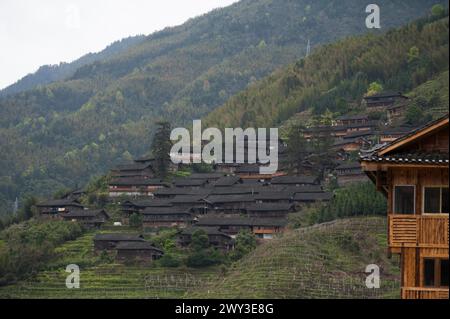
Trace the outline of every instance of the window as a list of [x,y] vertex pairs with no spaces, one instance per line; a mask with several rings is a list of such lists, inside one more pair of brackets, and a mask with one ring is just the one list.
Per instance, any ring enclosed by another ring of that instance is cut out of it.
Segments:
[[424,213],[429,213],[433,214],[440,213],[448,213],[449,211],[448,207],[449,203],[448,204],[449,198],[448,187],[424,187]]
[[428,258],[424,260],[424,264],[423,283],[425,287],[449,287],[449,259],[434,259]]
[[415,192],[415,186],[395,186],[394,191],[394,213],[401,214],[414,214]]

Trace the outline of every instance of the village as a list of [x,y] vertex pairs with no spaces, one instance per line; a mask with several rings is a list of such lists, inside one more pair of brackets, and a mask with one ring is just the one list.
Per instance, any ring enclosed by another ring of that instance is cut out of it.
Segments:
[[[250,233],[261,243],[280,235],[288,228],[289,214],[301,211],[310,204],[330,202],[334,195],[328,186],[333,180],[339,187],[371,180],[388,199],[389,254],[402,254],[407,262],[402,267],[402,298],[448,297],[448,288],[441,288],[448,280],[448,187],[444,186],[448,184],[448,115],[418,128],[387,125],[384,129],[375,121],[369,119],[370,114],[358,114],[338,117],[332,126],[310,127],[302,133],[305,139],[330,137],[334,139],[332,166],[319,168],[326,173],[317,174],[317,167],[305,168],[303,172],[290,173],[282,164],[286,155],[287,143],[279,139],[278,147],[280,167],[274,174],[261,174],[259,164],[237,163],[216,163],[210,172],[195,172],[183,177],[175,177],[170,181],[156,178],[155,157],[147,156],[136,159],[131,163],[121,164],[111,169],[108,190],[109,201],[120,207],[120,218],[112,218],[107,210],[84,207],[78,199],[83,196],[84,190],[73,191],[59,199],[38,203],[39,214],[44,218],[59,219],[77,222],[90,229],[100,229],[105,225],[127,227],[134,215],[140,217],[142,234],[157,234],[160,229],[177,229],[177,244],[181,249],[191,246],[196,231],[206,235],[210,246],[223,253],[233,251],[237,236],[242,232]],[[113,252],[117,262],[151,262],[162,257],[165,251],[139,234],[110,231],[96,234],[93,245],[95,252]],[[384,93],[364,99],[368,108],[386,112],[390,124],[401,117],[407,98],[401,94]],[[173,174],[182,169],[183,163],[171,164],[170,169]],[[421,214],[415,212],[415,207],[423,207]],[[419,257],[420,264],[413,263]]]

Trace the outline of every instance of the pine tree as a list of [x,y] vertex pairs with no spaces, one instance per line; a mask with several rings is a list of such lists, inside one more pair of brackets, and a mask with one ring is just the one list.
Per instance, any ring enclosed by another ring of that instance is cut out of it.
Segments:
[[155,168],[157,176],[161,178],[165,178],[168,172],[170,161],[170,151],[172,144],[170,139],[170,135],[171,131],[170,123],[165,121],[161,121],[157,123],[158,127],[155,134],[153,139],[152,146],[153,154],[155,158]]

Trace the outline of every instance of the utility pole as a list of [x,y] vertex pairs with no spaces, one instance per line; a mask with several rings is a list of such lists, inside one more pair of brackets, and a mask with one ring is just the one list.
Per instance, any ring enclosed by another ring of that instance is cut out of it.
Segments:
[[308,39],[306,51],[306,56],[304,57],[308,57],[310,54],[311,47],[310,46],[310,40]]

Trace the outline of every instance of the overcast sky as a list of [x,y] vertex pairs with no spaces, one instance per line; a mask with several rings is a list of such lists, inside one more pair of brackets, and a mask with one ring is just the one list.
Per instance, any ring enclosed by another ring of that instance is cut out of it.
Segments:
[[168,26],[178,25],[190,18],[207,12],[215,8],[227,6],[238,0],[37,0],[0,0],[0,89],[13,83],[27,74],[35,71],[43,64],[56,64],[62,61],[69,62],[87,53],[100,51],[112,42],[131,35],[148,34]]

